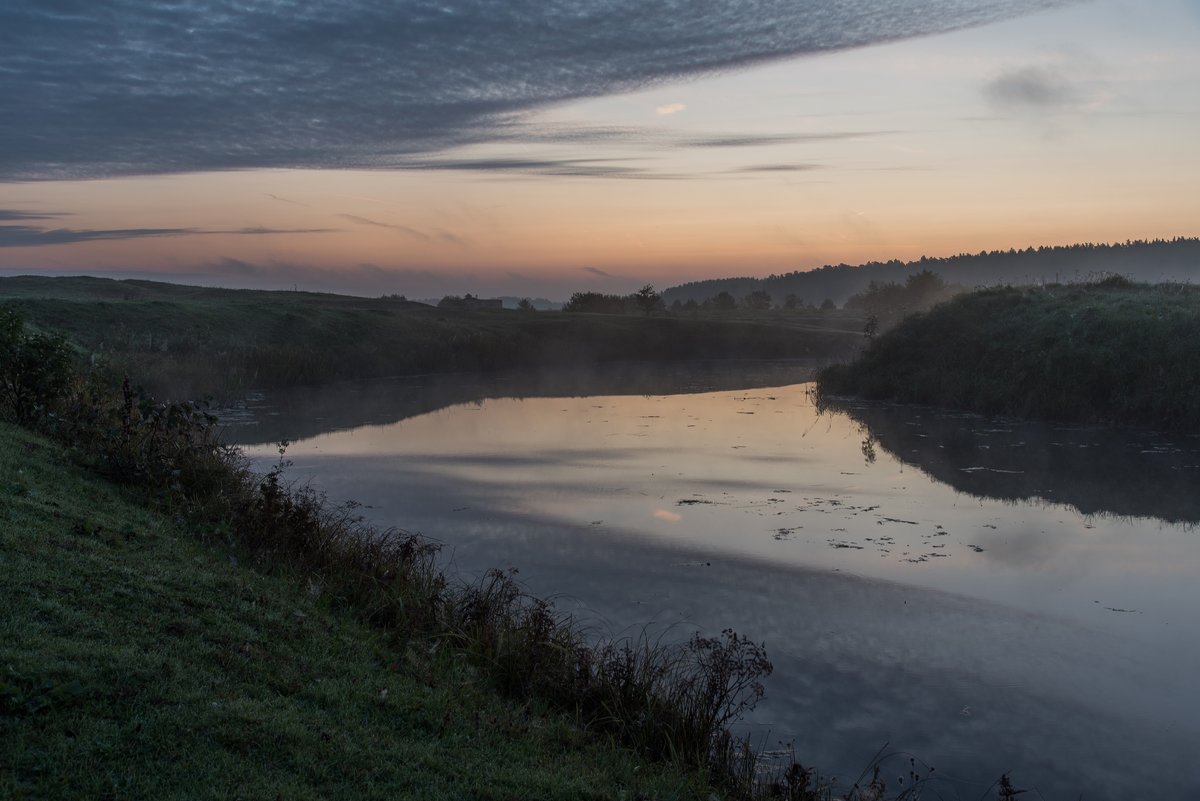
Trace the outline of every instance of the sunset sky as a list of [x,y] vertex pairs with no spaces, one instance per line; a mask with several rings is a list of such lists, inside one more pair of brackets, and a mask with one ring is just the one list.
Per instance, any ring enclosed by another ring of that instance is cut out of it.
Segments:
[[347,0],[335,4],[288,0],[6,0],[0,17],[0,275],[83,273],[212,284],[432,297],[469,292],[563,299],[576,290],[621,291],[726,275],[763,275],[838,263],[1048,244],[1200,235],[1200,0],[999,0],[686,1],[678,0]]

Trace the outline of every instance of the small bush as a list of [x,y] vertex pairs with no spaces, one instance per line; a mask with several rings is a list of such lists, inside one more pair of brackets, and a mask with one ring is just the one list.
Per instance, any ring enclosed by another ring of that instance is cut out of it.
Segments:
[[50,413],[54,405],[62,396],[71,380],[74,354],[66,340],[59,336],[28,331],[22,316],[14,309],[2,309],[0,313],[0,415],[21,424],[29,424]]

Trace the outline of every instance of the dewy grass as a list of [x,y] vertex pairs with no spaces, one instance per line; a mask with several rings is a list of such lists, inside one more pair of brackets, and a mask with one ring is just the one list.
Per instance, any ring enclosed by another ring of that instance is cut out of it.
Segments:
[[[622,644],[591,644],[544,601],[528,597],[507,573],[492,572],[476,583],[462,583],[437,569],[437,546],[405,532],[372,530],[347,507],[332,507],[313,491],[282,484],[283,463],[262,477],[251,472],[240,452],[217,443],[211,418],[194,403],[162,403],[133,392],[127,380],[118,392],[93,378],[72,374],[37,399],[38,416],[24,421],[70,444],[76,460],[101,470],[109,479],[155,499],[158,507],[225,552],[306,590],[310,601],[369,626],[394,654],[388,664],[443,660],[474,685],[500,691],[506,697],[570,716],[585,729],[658,762],[674,762],[679,777],[700,775],[733,791],[736,772],[724,762],[727,723],[762,694],[757,679],[771,669],[760,647],[734,635],[638,649]],[[241,662],[277,640],[250,632],[251,624],[231,623],[237,634],[217,635],[218,607],[241,596],[218,570],[189,589],[186,563],[166,576],[161,565],[137,565],[138,543],[162,542],[162,535],[146,540],[142,528],[162,529],[163,522],[130,524],[122,509],[110,517],[94,517],[63,497],[41,506],[44,481],[29,486],[11,458],[7,482],[17,496],[39,499],[29,511],[11,513],[4,530],[14,552],[32,548],[6,575],[15,582],[34,576],[31,589],[7,594],[29,604],[13,610],[18,629],[5,642],[38,643],[53,632],[37,629],[45,620],[54,620],[64,654],[51,671],[39,663],[42,647],[13,652],[4,692],[6,713],[31,725],[45,709],[92,696],[88,686],[112,678],[118,685],[115,697],[105,689],[96,702],[101,707],[127,698],[179,705],[171,687],[182,666],[160,657],[154,644],[161,635],[187,634],[228,647],[208,655],[219,669],[264,667],[272,693],[290,697],[306,682],[277,662]],[[231,678],[213,673],[204,680],[215,687],[210,708],[194,718],[208,729],[216,710],[230,702],[243,726],[217,743],[221,750],[271,751],[289,748],[299,734],[259,725],[263,707],[223,696],[219,687]],[[22,767],[10,780],[15,791],[30,786],[42,794],[49,762],[42,762],[41,735],[19,726],[15,733],[27,749],[11,756]],[[108,563],[89,571],[61,565],[48,573],[31,567],[37,553],[93,553],[95,540],[122,550],[103,554]],[[129,715],[101,724],[94,709],[88,723],[103,726],[124,770],[152,770],[129,762],[123,747]],[[102,677],[68,671],[65,663],[95,651]],[[141,628],[136,616],[144,604],[176,619]],[[40,540],[22,533],[40,513],[55,522]],[[138,779],[123,774],[103,795],[126,796]],[[305,780],[291,775],[288,795],[298,793]],[[72,740],[76,724],[56,721]],[[34,454],[40,445],[27,439],[20,447]],[[133,709],[134,721],[159,714]],[[107,608],[124,609],[110,619]],[[89,596],[92,584],[105,590]]]
[[694,798],[708,796],[703,775],[660,768],[580,732],[573,716],[548,714],[518,700],[504,700],[490,691],[486,673],[430,638],[399,643],[386,630],[357,623],[333,595],[299,583],[293,570],[248,570],[246,550],[214,542],[203,543],[126,491],[68,464],[68,452],[38,436],[0,425],[0,769],[0,797],[39,799],[91,798],[202,799],[259,798],[318,799]]
[[1066,421],[1139,424],[1184,431],[1200,430],[1200,288],[1176,285],[1140,285],[1110,277],[1086,284],[986,289],[962,296],[909,319],[871,342],[852,364],[829,367],[817,377],[821,392],[931,404],[980,412]]

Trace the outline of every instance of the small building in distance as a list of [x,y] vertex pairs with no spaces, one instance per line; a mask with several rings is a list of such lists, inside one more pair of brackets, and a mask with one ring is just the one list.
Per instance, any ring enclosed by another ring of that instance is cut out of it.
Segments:
[[462,297],[454,296],[445,296],[437,304],[438,308],[473,310],[482,309],[503,309],[503,300],[498,298],[490,299],[477,298],[469,293]]

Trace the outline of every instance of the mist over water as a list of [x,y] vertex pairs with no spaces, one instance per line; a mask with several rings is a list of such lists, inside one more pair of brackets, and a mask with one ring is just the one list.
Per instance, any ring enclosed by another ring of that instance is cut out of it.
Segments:
[[[513,566],[528,586],[602,631],[734,629],[766,644],[776,668],[765,701],[742,726],[765,747],[794,740],[800,760],[851,781],[884,743],[936,767],[942,797],[978,798],[1002,770],[1048,797],[1130,798],[1153,786],[1162,797],[1192,797],[1200,788],[1190,756],[1200,748],[1200,701],[1191,686],[1200,663],[1197,510],[1189,492],[1200,472],[1200,441],[1133,431],[1055,427],[894,406],[860,405],[818,414],[807,391],[808,365],[759,366],[741,380],[731,364],[665,374],[622,368],[610,381],[564,376],[445,377],[327,387],[306,406],[264,397],[251,406],[233,437],[261,443],[277,436],[303,436],[288,449],[292,473],[339,499],[356,498],[374,523],[417,530],[446,544],[447,560],[466,573]],[[272,445],[249,448],[264,463],[276,456]],[[907,776],[907,756],[884,767]]]

